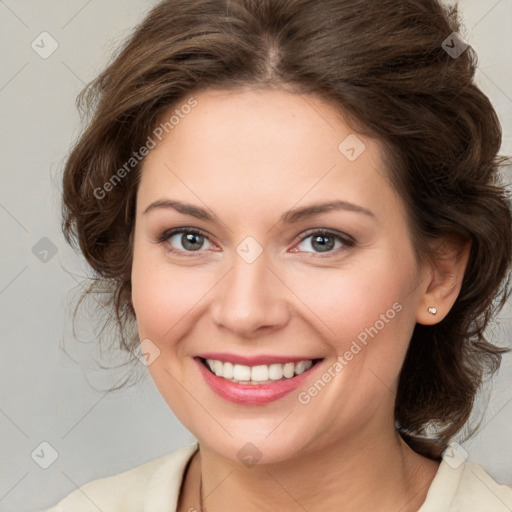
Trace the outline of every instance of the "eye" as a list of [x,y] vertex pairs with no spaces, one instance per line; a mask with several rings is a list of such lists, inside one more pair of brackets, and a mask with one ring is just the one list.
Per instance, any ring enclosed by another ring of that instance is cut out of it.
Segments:
[[347,235],[327,230],[317,230],[301,235],[300,242],[297,247],[303,246],[298,250],[306,252],[327,253],[336,253],[345,248],[355,246],[355,241]]
[[[158,239],[158,243],[165,243],[168,250],[174,253],[192,253],[208,249],[212,247],[212,245],[208,238],[206,233],[197,228],[177,228],[164,232]],[[205,243],[207,244],[205,248]]]
[[[157,242],[164,244],[169,252],[185,256],[194,256],[194,253],[200,254],[205,250],[214,248],[208,237],[207,233],[197,228],[182,227],[169,230],[164,232],[158,237]],[[300,236],[300,241],[290,252],[295,252],[326,253],[326,255],[335,254],[344,249],[355,246],[355,242],[350,236],[336,232],[322,229],[318,229],[306,233]]]

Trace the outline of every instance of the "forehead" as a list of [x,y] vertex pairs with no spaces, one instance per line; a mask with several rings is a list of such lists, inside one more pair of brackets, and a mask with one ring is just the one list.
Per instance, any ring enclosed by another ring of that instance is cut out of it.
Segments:
[[[206,90],[193,95],[196,105],[191,109],[186,109],[145,159],[139,190],[140,202],[153,201],[168,193],[183,194],[191,199],[206,198],[223,206],[236,203],[245,209],[250,206],[262,209],[262,199],[279,201],[284,209],[298,202],[338,199],[359,203],[366,208],[379,202],[385,207],[398,199],[387,181],[382,161],[382,150],[377,140],[368,137],[358,136],[343,119],[338,110],[314,96],[290,93],[282,90],[259,89],[247,89],[233,91]],[[162,118],[164,122],[181,107],[178,103]]]

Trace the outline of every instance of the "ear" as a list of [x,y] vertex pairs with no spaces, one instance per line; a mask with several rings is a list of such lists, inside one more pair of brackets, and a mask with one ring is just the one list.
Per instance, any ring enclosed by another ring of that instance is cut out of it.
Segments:
[[[416,315],[416,322],[425,325],[432,325],[440,322],[448,313],[459,295],[471,248],[471,241],[458,236],[453,235],[436,242],[434,249],[434,258],[427,271],[427,277],[424,283],[424,290],[419,300]],[[428,308],[435,308],[436,314],[430,313]]]

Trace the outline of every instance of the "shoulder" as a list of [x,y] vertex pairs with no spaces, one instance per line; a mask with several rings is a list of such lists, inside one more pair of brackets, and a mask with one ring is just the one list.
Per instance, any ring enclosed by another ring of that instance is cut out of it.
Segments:
[[63,499],[47,512],[96,512],[100,510],[104,512],[126,512],[148,510],[148,495],[153,500],[159,496],[167,501],[168,505],[177,499],[185,467],[197,448],[197,444],[180,448],[164,456],[146,463],[124,472],[108,477],[86,483]]
[[451,466],[443,459],[431,485],[425,502],[418,512],[480,512],[484,510],[488,512],[504,512],[512,510],[512,487],[498,483],[478,464],[470,462],[466,462],[456,467]]

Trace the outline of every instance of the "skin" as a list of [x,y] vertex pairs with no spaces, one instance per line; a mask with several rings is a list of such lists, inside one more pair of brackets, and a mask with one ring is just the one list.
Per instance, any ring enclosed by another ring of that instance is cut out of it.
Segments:
[[[366,149],[352,162],[337,147],[353,132],[334,107],[311,95],[305,97],[285,90],[244,88],[233,91],[204,91],[194,95],[198,104],[146,157],[138,190],[132,270],[132,297],[141,340],[150,339],[161,353],[148,367],[159,391],[177,417],[200,442],[201,451],[193,457],[186,473],[179,503],[179,511],[199,510],[199,480],[202,476],[207,511],[320,510],[381,511],[415,511],[421,506],[440,463],[415,454],[401,439],[395,429],[393,411],[399,373],[416,322],[427,324],[443,320],[459,293],[469,248],[446,239],[443,260],[422,268],[415,259],[404,203],[389,183],[382,161],[382,149],[377,140],[358,135]],[[274,402],[258,406],[234,404],[214,394],[202,378],[192,357],[206,350],[247,355],[266,354],[323,358],[305,386]],[[401,309],[308,404],[298,403],[298,392],[306,390],[349,349],[353,341],[398,302]],[[322,213],[289,225],[278,221],[287,210],[333,200],[347,201],[371,211],[372,215],[340,209]],[[357,241],[353,246],[339,242],[327,253],[313,243],[313,236],[300,242],[299,236],[322,228],[348,235]],[[214,223],[163,207],[146,210],[155,201],[173,199],[205,208],[219,219]],[[192,227],[202,229],[208,236],[195,242],[200,251],[184,248],[181,233],[161,242],[157,240],[167,229]],[[236,247],[250,235],[264,252],[251,264],[237,254]],[[258,464],[246,468],[236,454],[249,441],[262,453]],[[428,313],[428,306],[436,306],[438,315]]]

